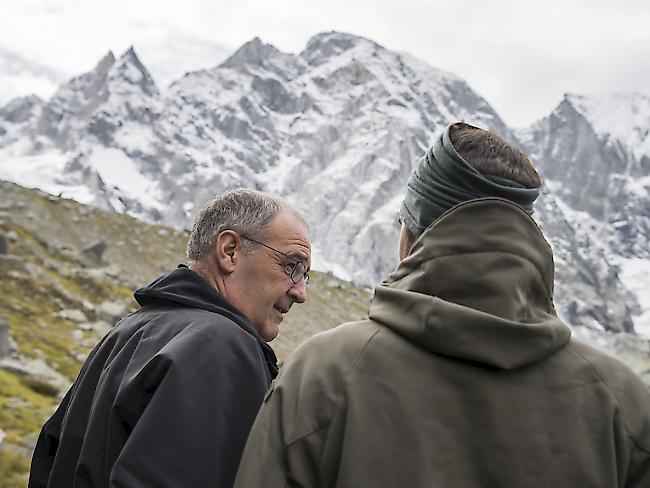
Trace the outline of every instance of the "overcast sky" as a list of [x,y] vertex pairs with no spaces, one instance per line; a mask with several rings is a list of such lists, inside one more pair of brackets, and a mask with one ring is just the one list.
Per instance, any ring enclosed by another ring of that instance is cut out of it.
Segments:
[[410,53],[437,67],[462,77],[495,108],[509,126],[523,127],[550,113],[566,92],[588,94],[633,91],[650,94],[650,2],[643,0],[542,0],[456,0],[452,1],[402,0],[318,0],[180,0],[0,0],[0,104],[17,95],[35,92],[44,97],[50,96],[59,82],[92,68],[109,49],[118,55],[132,44],[161,86],[189,70],[212,67],[245,42],[256,36],[286,52],[301,52],[310,37],[319,32],[336,30],[367,37],[387,48]]

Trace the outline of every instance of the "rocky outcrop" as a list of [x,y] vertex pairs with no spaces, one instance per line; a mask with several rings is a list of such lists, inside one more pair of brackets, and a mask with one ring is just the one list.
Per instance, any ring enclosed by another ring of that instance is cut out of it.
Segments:
[[1,359],[9,355],[11,351],[10,333],[8,324],[6,320],[0,315],[0,359]]
[[128,304],[121,302],[116,302],[104,301],[95,309],[95,313],[98,319],[110,324],[114,324],[117,322],[127,314],[129,310]]
[[33,95],[30,96],[17,98],[0,108],[0,119],[3,119],[14,124],[18,124],[26,122],[38,115],[44,104],[43,100],[37,96]]
[[65,309],[58,312],[57,316],[63,319],[72,321],[76,323],[84,323],[87,321],[87,317],[85,313],[78,309]]
[[40,382],[44,383],[43,388],[48,388],[44,385],[49,385],[54,388],[60,393],[66,391],[70,384],[69,379],[53,369],[42,359],[35,359],[23,357],[13,358],[4,357],[0,362],[0,368],[14,374],[27,377]]
[[80,254],[81,260],[85,263],[90,267],[99,267],[104,266],[108,263],[104,259],[104,254],[108,246],[105,241],[101,240],[81,250]]

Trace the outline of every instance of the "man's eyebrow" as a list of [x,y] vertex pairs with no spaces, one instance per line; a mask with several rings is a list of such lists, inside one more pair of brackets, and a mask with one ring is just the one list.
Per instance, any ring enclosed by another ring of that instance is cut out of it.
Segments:
[[306,261],[306,258],[302,254],[295,252],[288,252],[290,253],[285,253],[287,256],[297,261],[301,261],[302,262]]
[[304,254],[297,251],[292,251],[290,252],[284,253],[291,258],[295,260],[303,263],[303,264],[307,262],[308,258]]

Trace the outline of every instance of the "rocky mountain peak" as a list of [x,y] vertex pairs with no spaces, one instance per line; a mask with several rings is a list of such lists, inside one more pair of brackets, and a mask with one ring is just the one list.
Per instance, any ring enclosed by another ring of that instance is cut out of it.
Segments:
[[240,47],[230,58],[229,58],[218,67],[221,68],[230,68],[247,73],[253,73],[265,76],[265,72],[275,78],[287,81],[293,79],[299,75],[304,71],[302,61],[294,54],[282,52],[272,45],[266,44],[257,37]]
[[109,76],[109,82],[112,84],[123,81],[131,85],[138,86],[147,96],[159,96],[159,91],[151,75],[137,55],[132,45],[122,54],[110,71]]
[[324,63],[330,58],[335,57],[343,53],[352,49],[361,44],[369,45],[375,48],[382,47],[377,44],[365,38],[345,33],[334,31],[325,33],[321,33],[314,36],[309,40],[306,47],[300,55],[309,64],[313,66],[317,66]]
[[108,51],[110,52],[106,53],[96,66],[93,71],[97,73],[107,73],[111,66],[115,63],[116,59],[112,51]]
[[93,70],[74,78],[61,86],[43,109],[42,113],[37,123],[37,133],[51,139],[57,147],[67,149],[73,144],[79,131],[80,121],[88,118],[99,105],[106,101],[108,97],[107,82],[109,72],[116,61],[114,54],[110,50],[99,62]]
[[650,158],[650,97],[644,94],[631,92],[633,93],[617,93],[594,95],[588,95],[566,94],[563,103],[568,103],[589,122],[598,136],[613,143],[619,143],[631,149],[631,154],[637,161],[644,157]]
[[263,66],[266,61],[280,53],[280,51],[272,45],[263,43],[259,37],[255,38],[241,46],[234,54],[221,64],[221,66],[235,68],[240,68],[248,66]]
[[98,63],[94,69],[70,80],[70,81],[62,85],[50,101],[50,104],[59,102],[72,102],[71,97],[75,98],[80,96],[87,100],[91,100],[101,92],[105,85],[109,71],[116,61],[115,57],[110,50]]

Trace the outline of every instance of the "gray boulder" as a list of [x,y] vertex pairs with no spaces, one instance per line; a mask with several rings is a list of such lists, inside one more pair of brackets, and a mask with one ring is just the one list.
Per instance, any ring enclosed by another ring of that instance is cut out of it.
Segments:
[[88,320],[86,316],[81,310],[75,309],[64,309],[57,313],[58,317],[63,318],[61,319],[69,320],[76,323],[84,323]]
[[98,320],[106,322],[110,324],[114,324],[127,314],[129,311],[128,306],[124,303],[105,301],[98,306],[96,310],[96,315]]
[[10,354],[11,350],[11,344],[9,327],[7,321],[2,317],[0,317],[0,359]]
[[101,267],[107,264],[103,258],[105,252],[108,247],[107,243],[102,240],[82,250],[80,253],[81,260],[90,267]]

